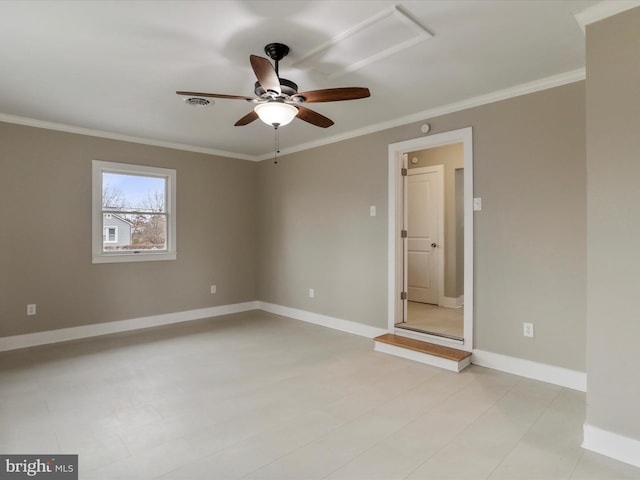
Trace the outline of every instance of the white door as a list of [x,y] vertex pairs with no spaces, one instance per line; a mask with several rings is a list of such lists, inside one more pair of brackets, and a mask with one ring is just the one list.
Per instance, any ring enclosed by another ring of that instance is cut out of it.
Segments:
[[413,301],[438,305],[442,279],[440,273],[440,263],[443,258],[441,240],[441,226],[443,211],[443,165],[438,166],[409,169],[407,187],[408,191],[407,200],[408,213],[407,218],[407,232],[408,236],[407,247],[407,286],[408,300]]

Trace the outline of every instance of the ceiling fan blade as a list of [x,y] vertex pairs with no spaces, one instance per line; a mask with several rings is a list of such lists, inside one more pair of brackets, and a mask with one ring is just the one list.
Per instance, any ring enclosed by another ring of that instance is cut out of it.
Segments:
[[258,116],[256,112],[252,110],[248,114],[244,116],[235,123],[234,126],[243,126],[248,124],[252,122],[257,119],[258,119]]
[[297,117],[302,120],[322,128],[327,128],[333,125],[334,123],[332,120],[314,111],[304,107],[296,105],[299,111]]
[[280,80],[274,68],[268,59],[254,55],[250,55],[250,62],[253,70],[261,86],[267,91],[272,91],[280,95],[281,93]]
[[234,99],[238,99],[250,101],[254,101],[255,99],[251,97],[240,96],[208,93],[198,92],[176,91],[176,94],[194,97],[207,97],[211,98]]
[[338,101],[351,100],[365,98],[370,96],[370,92],[368,88],[358,87],[343,87],[341,88],[334,88],[303,92],[292,96],[292,99],[295,100],[300,97],[304,99],[304,102],[313,103]]

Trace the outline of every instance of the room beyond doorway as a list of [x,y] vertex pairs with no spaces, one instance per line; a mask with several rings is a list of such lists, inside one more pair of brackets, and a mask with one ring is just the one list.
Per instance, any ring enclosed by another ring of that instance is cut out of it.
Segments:
[[412,331],[425,332],[436,335],[455,340],[463,340],[464,322],[464,307],[456,308],[450,308],[418,302],[409,301],[407,305],[407,318],[405,322],[396,324],[396,327]]

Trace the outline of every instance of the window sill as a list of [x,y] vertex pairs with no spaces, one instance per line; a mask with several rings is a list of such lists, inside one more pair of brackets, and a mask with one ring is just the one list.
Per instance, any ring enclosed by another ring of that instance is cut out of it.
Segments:
[[177,256],[177,252],[147,253],[134,253],[119,253],[109,254],[93,255],[92,264],[113,263],[141,262],[150,261],[163,261],[176,260]]

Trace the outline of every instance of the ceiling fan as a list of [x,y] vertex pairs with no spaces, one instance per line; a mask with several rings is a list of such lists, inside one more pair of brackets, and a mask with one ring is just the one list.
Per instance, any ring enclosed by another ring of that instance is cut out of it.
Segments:
[[183,91],[177,91],[177,95],[185,95],[191,97],[203,97],[245,100],[256,105],[254,109],[236,122],[234,126],[244,126],[259,118],[264,122],[276,128],[288,124],[296,117],[304,121],[319,127],[327,128],[334,124],[332,120],[301,105],[305,103],[315,103],[351,100],[365,98],[370,96],[369,88],[354,87],[330,88],[299,93],[297,84],[287,79],[279,77],[278,69],[279,63],[289,52],[289,46],[279,43],[271,43],[265,46],[264,51],[275,63],[275,68],[268,59],[254,55],[250,55],[250,62],[257,79],[254,90],[255,97]]

